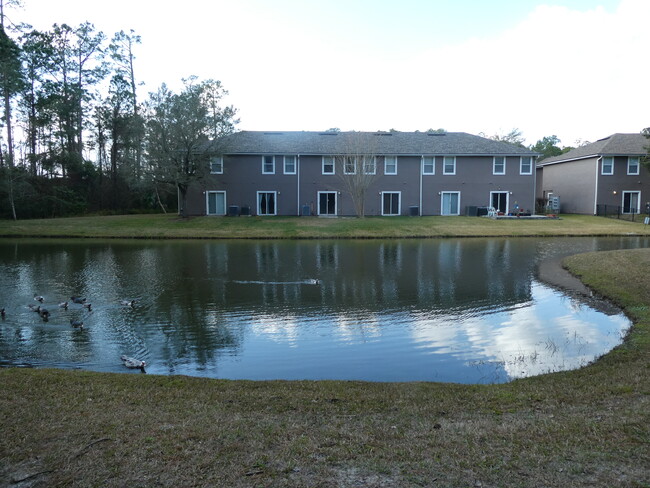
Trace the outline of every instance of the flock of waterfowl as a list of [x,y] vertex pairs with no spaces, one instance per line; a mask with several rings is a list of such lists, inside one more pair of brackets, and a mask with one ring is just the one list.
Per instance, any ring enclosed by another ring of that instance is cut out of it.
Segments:
[[[31,304],[27,306],[32,311],[38,313],[44,322],[48,322],[51,314],[49,310],[44,306],[45,298],[35,293],[33,299],[39,304]],[[80,305],[89,312],[92,311],[92,306],[85,297],[73,296],[68,300],[58,303],[58,309],[68,310],[70,303]],[[143,372],[145,372],[146,361],[122,355],[120,358],[126,368],[133,369],[139,369]],[[81,330],[85,329],[83,320],[72,318],[70,322],[71,327]],[[120,304],[123,306],[134,308],[136,304],[136,300],[121,300]],[[6,307],[0,308],[0,317],[3,321],[6,317]]]

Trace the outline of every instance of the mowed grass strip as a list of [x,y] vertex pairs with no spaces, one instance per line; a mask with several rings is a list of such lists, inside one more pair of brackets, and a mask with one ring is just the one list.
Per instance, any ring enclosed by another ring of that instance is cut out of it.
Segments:
[[82,237],[121,238],[365,238],[457,237],[474,236],[498,237],[503,236],[602,236],[635,234],[650,235],[650,227],[641,223],[600,217],[579,215],[566,215],[559,219],[533,220],[516,219],[510,220],[496,220],[480,217],[372,217],[362,218],[274,217],[198,217],[183,219],[175,215],[148,215],[98,216],[32,220],[4,221],[0,227],[0,237]]
[[591,286],[624,306],[636,323],[623,345],[584,369],[487,386],[428,383],[397,383],[277,381],[262,382],[214,380],[188,377],[24,369],[0,369],[0,484],[27,486],[137,486],[412,487],[416,486],[481,487],[641,487],[650,485],[650,359],[648,299],[650,295],[650,249],[587,254],[570,258],[565,264]]

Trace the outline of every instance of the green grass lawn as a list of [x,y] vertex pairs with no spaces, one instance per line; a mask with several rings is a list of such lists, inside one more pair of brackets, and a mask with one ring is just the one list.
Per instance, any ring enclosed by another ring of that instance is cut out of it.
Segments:
[[586,235],[593,236],[639,234],[650,235],[650,227],[642,223],[582,215],[567,215],[555,220],[497,220],[473,217],[372,217],[362,218],[271,217],[201,217],[182,219],[175,215],[157,215],[100,216],[12,221],[1,221],[0,236],[75,237],[164,238],[398,238],[421,237],[488,236],[553,236]]
[[[326,381],[228,381],[186,377],[9,368],[0,369],[0,486],[209,487],[642,487],[650,486],[650,302],[650,249],[583,254],[567,259],[566,265],[597,291],[620,303],[636,323],[623,344],[599,360],[580,370],[544,375],[499,385],[468,385],[429,383],[381,383]],[[601,221],[570,217],[566,221],[594,229]],[[473,219],[458,219],[459,226]]]

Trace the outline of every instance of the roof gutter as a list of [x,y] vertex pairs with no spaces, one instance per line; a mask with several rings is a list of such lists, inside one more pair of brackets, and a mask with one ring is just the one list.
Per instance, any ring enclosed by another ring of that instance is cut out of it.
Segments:
[[[428,156],[446,156],[469,157],[492,157],[496,156],[513,157],[518,157],[527,156],[536,157],[538,153],[521,153],[517,154],[513,153],[469,153],[447,152],[432,152],[430,153],[425,153]],[[234,156],[255,155],[255,156],[275,154],[295,154],[295,152],[282,150],[280,151],[271,150],[262,152],[225,152],[221,155]],[[388,155],[402,157],[421,157],[423,153],[410,153],[380,152],[378,151],[374,153],[380,156],[385,154]],[[349,154],[344,152],[340,153],[336,152],[319,152],[309,153],[301,152],[300,155],[305,156],[321,156],[325,155],[338,156],[343,156]]]

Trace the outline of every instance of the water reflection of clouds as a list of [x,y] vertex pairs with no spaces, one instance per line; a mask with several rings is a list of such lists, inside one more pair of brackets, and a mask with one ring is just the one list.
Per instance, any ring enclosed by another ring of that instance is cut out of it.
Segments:
[[275,342],[285,344],[290,347],[297,347],[301,326],[301,322],[298,317],[289,316],[267,315],[259,315],[254,318],[254,322],[251,327],[253,334],[260,336],[264,336]]
[[[413,327],[413,340],[423,348],[429,349],[432,354],[452,354],[456,357],[466,359],[472,364],[494,363],[502,366],[510,379],[583,366],[618,343],[620,336],[630,326],[623,314],[608,316],[597,312],[573,299],[566,300],[562,295],[541,284],[533,284],[534,302],[546,302],[544,307],[516,306],[498,313],[455,317],[453,326],[442,326],[439,320],[422,320]],[[467,346],[458,346],[465,341]],[[450,317],[444,323],[449,324]]]

